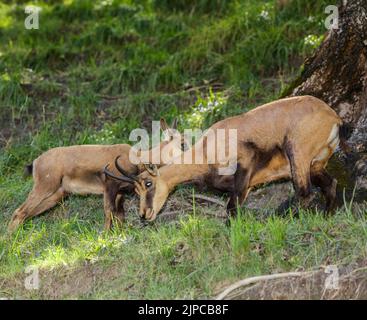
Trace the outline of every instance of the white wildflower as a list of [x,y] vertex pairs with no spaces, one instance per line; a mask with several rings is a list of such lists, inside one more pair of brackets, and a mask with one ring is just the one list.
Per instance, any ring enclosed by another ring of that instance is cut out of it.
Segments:
[[260,14],[260,17],[265,20],[270,20],[270,16],[269,11],[265,10],[262,10]]

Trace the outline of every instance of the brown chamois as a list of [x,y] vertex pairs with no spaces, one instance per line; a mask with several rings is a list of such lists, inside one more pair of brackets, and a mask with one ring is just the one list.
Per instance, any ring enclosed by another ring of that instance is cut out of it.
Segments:
[[[65,147],[59,147],[51,149],[41,155],[33,161],[32,165],[26,167],[33,176],[34,182],[33,188],[29,194],[26,201],[13,213],[8,229],[9,231],[13,231],[28,218],[36,216],[53,207],[66,196],[70,194],[104,194],[105,229],[110,229],[112,221],[114,217],[119,224],[124,220],[124,193],[132,189],[131,184],[106,177],[104,170],[106,164],[111,163],[118,157],[124,169],[131,174],[137,174],[146,169],[142,164],[138,165],[132,164],[129,160],[129,153],[132,147],[127,144],[117,144],[115,145],[80,145]],[[164,119],[161,119],[160,123],[162,131],[171,130]],[[162,141],[158,146],[146,152],[153,152],[155,148],[164,148],[171,140],[168,141]],[[171,129],[176,129],[177,123],[175,118]],[[187,147],[184,140],[181,140],[181,148]]]
[[325,169],[329,159],[338,145],[340,138],[339,129],[342,124],[342,120],[326,103],[312,96],[300,96],[275,101],[256,108],[246,113],[217,122],[211,128],[216,137],[218,129],[225,129],[227,136],[230,129],[235,129],[237,133],[237,153],[234,159],[222,158],[208,164],[208,156],[212,156],[213,148],[208,147],[209,139],[205,134],[190,150],[183,153],[183,158],[187,152],[192,152],[191,156],[198,154],[204,154],[204,164],[172,164],[165,165],[159,169],[147,170],[136,177],[129,175],[128,180],[134,185],[136,193],[140,196],[140,217],[149,221],[154,220],[164,204],[169,194],[178,184],[190,181],[203,180],[219,185],[224,176],[219,176],[218,171],[227,160],[234,163],[233,187],[227,207],[227,212],[229,217],[235,214],[238,208],[245,200],[251,188],[257,185],[281,179],[292,179],[295,191],[302,205],[307,205],[311,199],[311,183],[320,188],[326,200],[327,211],[332,208],[335,201],[337,181],[330,176]]

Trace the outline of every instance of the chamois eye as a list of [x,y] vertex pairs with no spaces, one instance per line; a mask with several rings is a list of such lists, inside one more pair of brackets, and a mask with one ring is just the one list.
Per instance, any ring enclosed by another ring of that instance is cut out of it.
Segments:
[[145,181],[145,186],[148,188],[152,186],[152,182],[151,181],[147,181],[146,183]]

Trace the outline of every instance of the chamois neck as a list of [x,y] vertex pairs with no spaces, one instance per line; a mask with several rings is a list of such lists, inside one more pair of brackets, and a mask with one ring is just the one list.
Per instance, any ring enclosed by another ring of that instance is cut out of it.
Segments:
[[[177,185],[185,182],[189,182],[199,180],[207,174],[209,169],[205,156],[202,160],[199,156],[203,154],[203,148],[202,144],[198,143],[192,148],[186,151],[177,156],[177,158],[173,159],[171,163],[160,168],[160,173],[166,183],[167,181],[168,186],[171,190]],[[200,164],[196,164],[194,163],[200,159]]]
[[204,164],[172,164],[164,166],[160,169],[160,176],[164,178],[164,179],[168,184],[169,188],[172,189],[179,184],[186,182],[194,181],[199,179],[203,177],[208,171],[208,166]]

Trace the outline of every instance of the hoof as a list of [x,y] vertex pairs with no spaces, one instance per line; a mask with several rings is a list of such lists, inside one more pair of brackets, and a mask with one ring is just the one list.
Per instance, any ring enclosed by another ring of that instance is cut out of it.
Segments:
[[310,195],[305,198],[301,199],[300,198],[299,204],[302,208],[307,209],[308,209],[315,198],[316,197],[315,193],[311,193]]
[[16,220],[12,220],[9,224],[7,228],[8,235],[9,234],[11,234],[15,232],[18,228],[21,223],[20,222]]
[[275,209],[276,214],[284,215],[287,214],[290,209],[292,208],[294,201],[294,199],[288,199],[284,201]]
[[336,204],[336,200],[337,184],[337,180],[335,179],[334,178],[330,187],[330,191],[328,193],[328,197],[325,210],[327,214],[329,214],[333,212],[335,208]]

